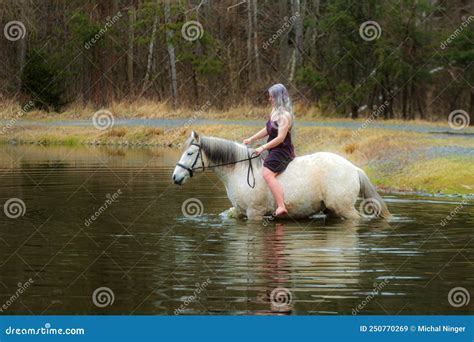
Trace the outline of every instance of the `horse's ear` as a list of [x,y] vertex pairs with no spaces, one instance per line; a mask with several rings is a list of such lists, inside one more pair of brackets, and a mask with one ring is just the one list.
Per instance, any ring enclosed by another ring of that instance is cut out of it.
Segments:
[[196,141],[198,144],[199,142],[200,137],[199,137],[198,133],[197,133],[194,131],[192,131],[191,135],[192,139]]

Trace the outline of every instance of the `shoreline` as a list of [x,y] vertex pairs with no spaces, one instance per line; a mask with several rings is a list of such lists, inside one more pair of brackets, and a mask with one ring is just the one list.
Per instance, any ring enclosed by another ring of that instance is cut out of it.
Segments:
[[[445,134],[419,128],[427,126],[414,123],[404,123],[413,127],[411,130],[400,128],[389,128],[372,125],[357,131],[352,128],[335,126],[328,124],[323,126],[309,125],[296,126],[295,145],[298,155],[302,155],[322,151],[332,152],[341,155],[366,171],[372,182],[384,193],[422,194],[469,195],[474,193],[474,140],[471,135],[470,128],[456,134]],[[193,129],[204,135],[220,137],[239,142],[245,137],[252,135],[256,129],[256,125],[240,125],[232,122],[207,124],[199,123],[158,127],[134,126],[116,126],[102,130],[87,126],[66,126],[45,124],[41,122],[37,125],[14,125],[6,134],[0,135],[0,144],[23,144],[72,146],[83,145],[129,147],[157,147],[180,148]]]
[[[319,120],[300,120],[294,124],[297,127],[329,127],[351,129],[358,131],[366,129],[370,129],[407,130],[415,132],[437,134],[449,134],[470,137],[474,137],[474,128],[455,129],[446,124],[435,122],[421,121],[417,122],[393,120],[370,122],[366,120],[339,119],[325,120],[317,119]],[[114,119],[113,128],[126,127],[134,127],[165,128],[172,131],[175,127],[195,125],[236,125],[256,127],[262,126],[264,119],[228,119],[198,118],[198,119],[179,117],[172,118],[124,118]],[[13,124],[18,127],[33,127],[37,126],[66,127],[94,127],[93,121],[84,119],[64,119],[48,118],[50,119],[26,120],[19,120]],[[4,119],[0,119],[0,126],[4,126],[8,125],[8,120]]]

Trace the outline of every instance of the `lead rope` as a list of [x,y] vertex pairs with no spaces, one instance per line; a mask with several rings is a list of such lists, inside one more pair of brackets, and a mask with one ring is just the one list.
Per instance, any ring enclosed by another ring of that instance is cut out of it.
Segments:
[[[247,153],[249,164],[247,175],[247,182],[250,188],[255,188],[256,179],[255,178],[252,162],[253,156],[255,153],[254,151],[251,155],[250,153],[248,147],[247,149]],[[253,182],[251,186],[250,179],[250,174],[252,174]]]

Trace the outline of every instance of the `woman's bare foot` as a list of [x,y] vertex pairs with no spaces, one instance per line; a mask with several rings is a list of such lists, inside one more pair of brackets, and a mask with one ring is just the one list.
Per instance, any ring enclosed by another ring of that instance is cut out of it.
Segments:
[[273,216],[277,217],[281,217],[287,215],[288,213],[287,209],[284,207],[278,207],[273,214]]

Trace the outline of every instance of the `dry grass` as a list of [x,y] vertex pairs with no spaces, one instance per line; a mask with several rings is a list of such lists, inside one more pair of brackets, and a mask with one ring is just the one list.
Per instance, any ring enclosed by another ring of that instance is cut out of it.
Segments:
[[124,128],[112,128],[106,132],[106,135],[109,137],[116,137],[120,138],[125,136],[127,132],[128,131]]

